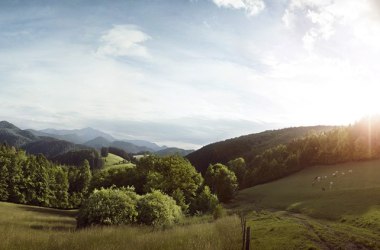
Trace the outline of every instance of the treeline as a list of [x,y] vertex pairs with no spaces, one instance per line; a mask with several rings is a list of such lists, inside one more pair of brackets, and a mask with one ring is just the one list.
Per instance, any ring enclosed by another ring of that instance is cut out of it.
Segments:
[[317,133],[312,134],[300,139],[296,139],[285,145],[279,145],[266,150],[248,161],[246,166],[242,165],[235,172],[238,177],[241,188],[245,188],[275,180],[305,168],[317,165],[324,165],[355,161],[375,159],[380,158],[380,117],[373,117],[364,119],[357,123],[346,127],[339,127],[327,132]]
[[74,208],[78,207],[86,196],[90,184],[91,174],[89,163],[86,161],[79,167],[67,167],[54,164],[48,160],[42,155],[27,155],[23,150],[19,150],[5,145],[0,145],[0,200],[4,201],[48,207],[61,208]]
[[256,155],[262,154],[266,150],[281,144],[286,144],[292,141],[292,140],[302,138],[307,135],[313,130],[317,133],[331,130],[335,127],[329,126],[313,126],[311,127],[297,127],[266,131],[259,133],[242,136],[207,145],[196,151],[186,156],[199,172],[205,174],[209,165],[217,163],[227,164],[230,160],[235,159],[240,157],[244,158],[246,162],[252,161]]
[[142,158],[137,162],[135,167],[127,166],[117,166],[103,169],[95,173],[90,186],[90,190],[113,187],[119,188],[124,187],[134,187],[135,192],[141,196],[154,190],[159,190],[173,198],[181,208],[184,214],[206,213],[212,211],[218,203],[217,197],[212,193],[202,177],[191,164],[189,161],[179,156],[169,156],[165,157],[151,156],[147,156]]
[[102,157],[107,157],[109,152],[110,153],[116,155],[130,162],[136,162],[134,156],[136,154],[129,153],[122,149],[114,147],[102,147],[100,151]]
[[42,155],[34,156],[12,147],[1,145],[0,150],[0,200],[17,203],[59,208],[77,208],[95,191],[104,188],[124,188],[133,187],[137,195],[145,195],[156,190],[172,198],[181,209],[181,214],[190,215],[212,212],[219,203],[218,198],[213,192],[219,196],[221,201],[229,201],[237,187],[235,175],[231,172],[228,176],[232,176],[232,189],[220,187],[228,187],[230,178],[226,178],[224,170],[216,166],[215,171],[209,173],[205,181],[188,160],[178,156],[159,157],[155,156],[147,156],[140,159],[135,166],[116,166],[91,171],[89,163],[86,159],[80,167],[59,165],[51,162]]
[[97,150],[93,149],[83,149],[81,150],[77,150],[68,152],[51,158],[52,161],[58,164],[72,166],[81,166],[86,159],[89,163],[90,167],[93,170],[100,169],[104,166],[104,162],[101,156]]

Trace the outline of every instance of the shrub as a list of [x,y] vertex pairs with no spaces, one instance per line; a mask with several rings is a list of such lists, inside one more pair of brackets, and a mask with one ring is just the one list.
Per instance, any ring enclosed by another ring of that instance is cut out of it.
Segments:
[[217,196],[211,192],[209,187],[208,186],[204,186],[199,192],[196,197],[195,197],[191,200],[190,207],[190,212],[191,214],[202,213],[200,214],[207,213],[211,213],[215,208],[219,202]]
[[141,197],[141,198],[138,202],[137,208],[139,212],[138,218],[138,222],[149,225],[162,226],[171,225],[179,221],[182,216],[181,208],[177,205],[174,199],[158,190],[155,190]]
[[138,214],[136,208],[138,196],[136,194],[133,189],[129,188],[117,189],[113,188],[96,190],[95,190],[83,204],[80,209],[77,221],[77,227],[84,227],[94,225],[112,225],[129,224],[135,222]]
[[217,204],[213,212],[213,216],[214,220],[221,218],[225,216],[226,216],[226,212],[222,205],[218,204],[218,206]]
[[227,202],[233,198],[238,187],[237,179],[235,173],[227,168],[225,165],[218,163],[208,167],[205,178],[206,184],[209,185],[212,191],[217,194],[218,198],[221,202]]

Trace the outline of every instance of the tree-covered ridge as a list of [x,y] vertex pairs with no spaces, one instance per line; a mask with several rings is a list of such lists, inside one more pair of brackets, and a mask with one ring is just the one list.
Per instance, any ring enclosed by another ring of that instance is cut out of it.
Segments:
[[338,127],[326,132],[316,133],[311,134],[303,138],[296,139],[285,145],[281,144],[266,150],[262,153],[255,156],[254,158],[247,162],[244,176],[244,180],[241,180],[241,187],[249,187],[277,179],[311,166],[331,164],[380,158],[380,117],[365,118],[353,125],[342,127]]
[[225,164],[230,160],[242,157],[248,162],[255,158],[255,156],[260,154],[270,148],[282,144],[286,144],[297,138],[301,138],[314,131],[318,133],[320,132],[329,131],[335,127],[330,126],[313,126],[309,127],[297,127],[266,131],[259,133],[242,136],[210,144],[186,156],[195,167],[199,171],[204,174],[210,164],[220,163]]

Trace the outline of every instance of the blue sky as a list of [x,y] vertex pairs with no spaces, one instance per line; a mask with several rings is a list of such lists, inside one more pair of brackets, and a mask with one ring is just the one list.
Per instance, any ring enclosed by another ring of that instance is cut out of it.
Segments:
[[380,4],[375,0],[271,0],[223,0],[137,1],[12,1],[2,0],[0,6],[0,117],[24,128],[78,128],[90,126],[110,133],[119,138],[144,139],[171,146],[194,148],[216,141],[268,129],[292,126],[326,124],[348,124],[367,114],[378,112],[379,74],[378,59],[380,55]]

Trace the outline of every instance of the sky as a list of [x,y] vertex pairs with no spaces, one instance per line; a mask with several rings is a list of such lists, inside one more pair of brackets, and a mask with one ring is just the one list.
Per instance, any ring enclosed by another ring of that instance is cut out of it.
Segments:
[[163,145],[191,148],[198,148],[209,143],[246,134],[291,126],[324,125],[342,125],[352,123],[366,115],[380,112],[380,63],[380,2],[376,0],[169,0],[108,1],[88,0],[44,1],[40,0],[0,0],[0,120],[7,120],[22,128],[42,129],[47,128],[69,129],[91,127],[105,131],[118,138],[148,140]]

